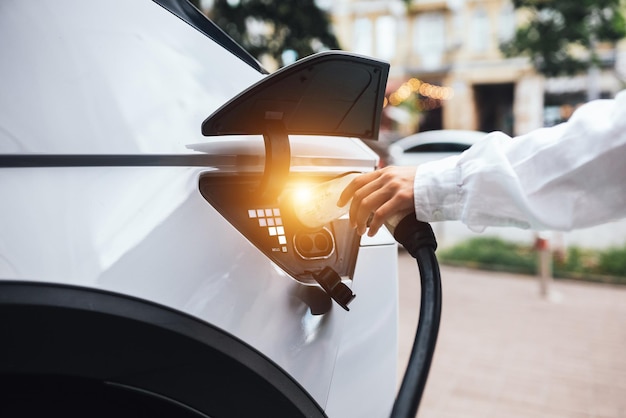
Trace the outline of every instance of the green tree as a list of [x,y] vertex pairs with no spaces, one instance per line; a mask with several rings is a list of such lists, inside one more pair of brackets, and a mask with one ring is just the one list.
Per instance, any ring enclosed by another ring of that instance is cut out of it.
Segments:
[[285,57],[290,56],[294,60],[320,51],[339,48],[338,42],[331,29],[330,18],[326,12],[317,7],[314,0],[296,0],[286,1],[264,0],[215,0],[213,7],[208,13],[212,20],[250,53],[258,59],[265,55],[272,56],[282,67],[285,63]]
[[507,57],[524,55],[529,56],[537,70],[547,76],[571,75],[583,72],[599,63],[595,47],[598,42],[616,42],[626,36],[626,23],[623,13],[623,0],[512,0],[516,9],[522,8],[529,12],[530,18],[526,24],[518,28],[513,39],[500,47]]

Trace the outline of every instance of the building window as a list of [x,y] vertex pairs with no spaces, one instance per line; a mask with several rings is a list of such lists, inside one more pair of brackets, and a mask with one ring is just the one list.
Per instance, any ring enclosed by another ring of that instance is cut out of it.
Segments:
[[515,14],[515,10],[513,4],[509,2],[507,2],[502,6],[500,18],[499,37],[500,42],[506,42],[512,40],[514,36],[516,27]]
[[466,19],[464,14],[459,11],[455,11],[452,15],[451,19],[452,23],[452,27],[450,31],[449,48],[454,49],[461,47],[463,45],[467,35],[466,32]]
[[386,60],[390,60],[395,56],[396,48],[396,24],[395,19],[391,16],[379,16],[376,21],[376,56],[381,59]]
[[489,42],[490,24],[486,10],[482,7],[479,7],[473,12],[470,35],[471,49],[475,52],[483,52],[487,51]]
[[359,18],[354,21],[353,46],[353,52],[369,56],[373,55],[372,46],[372,24],[370,20],[366,18]]
[[414,20],[413,41],[414,51],[420,58],[421,66],[430,71],[439,68],[443,63],[446,42],[445,29],[445,19],[443,14],[439,12],[429,12],[418,15]]

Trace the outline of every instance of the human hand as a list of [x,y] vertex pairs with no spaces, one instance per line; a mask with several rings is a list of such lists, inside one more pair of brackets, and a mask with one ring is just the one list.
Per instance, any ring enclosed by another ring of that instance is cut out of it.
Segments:
[[416,167],[407,167],[389,166],[373,172],[363,174],[357,177],[344,189],[337,203],[340,207],[345,205],[352,198],[350,209],[350,222],[360,235],[364,234],[368,226],[368,221],[370,219],[368,236],[374,236],[385,222],[390,218],[408,214],[414,211],[414,183]]

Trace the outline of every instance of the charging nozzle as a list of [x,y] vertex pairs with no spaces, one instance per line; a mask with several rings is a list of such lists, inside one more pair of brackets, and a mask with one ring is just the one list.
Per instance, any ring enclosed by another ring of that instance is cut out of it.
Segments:
[[[386,219],[384,224],[390,233],[395,236],[395,231],[399,224],[403,221],[407,223],[413,223],[413,221],[418,222],[415,215],[415,211],[409,210],[404,212],[393,215]],[[400,241],[396,238],[396,239],[400,244],[404,245],[404,243]]]
[[294,214],[300,223],[307,228],[314,229],[320,228],[332,221],[338,219],[349,212],[350,202],[341,207],[337,206],[337,202],[342,192],[351,181],[361,173],[355,172],[348,172],[325,182],[317,184],[299,184],[286,191],[285,195],[282,198],[290,199]]
[[385,224],[392,234],[397,242],[404,246],[407,251],[416,259],[418,255],[418,250],[424,248],[428,248],[435,252],[437,247],[437,243],[431,227],[428,223],[422,222],[416,219],[414,211],[412,213],[399,215],[394,219],[389,219]]

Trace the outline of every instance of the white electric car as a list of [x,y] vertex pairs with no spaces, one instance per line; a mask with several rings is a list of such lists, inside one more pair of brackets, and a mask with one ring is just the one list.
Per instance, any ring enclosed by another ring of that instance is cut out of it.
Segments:
[[343,52],[322,52],[270,74],[185,0],[3,0],[0,4],[0,390],[0,416],[127,417],[380,417],[389,415],[396,393],[397,333],[397,250],[391,234],[383,230],[374,238],[358,237],[343,217],[316,228],[303,228],[294,215],[288,192],[348,173],[374,170],[378,157],[358,139],[376,139],[388,70],[387,63]]

